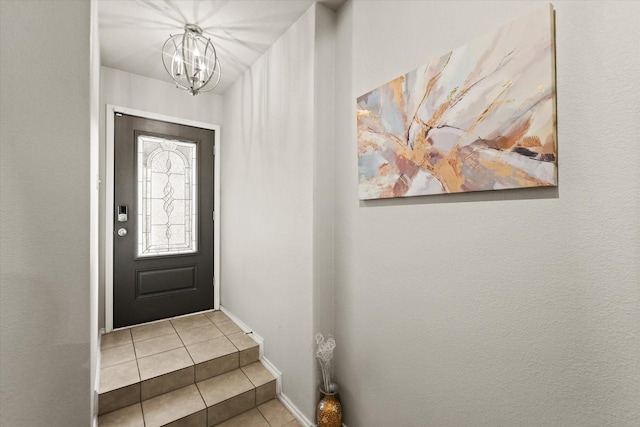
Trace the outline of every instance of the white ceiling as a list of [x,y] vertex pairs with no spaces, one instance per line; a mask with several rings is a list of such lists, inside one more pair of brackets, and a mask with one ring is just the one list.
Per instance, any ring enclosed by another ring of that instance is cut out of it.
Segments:
[[[222,75],[220,83],[212,93],[221,94],[238,78],[313,4],[315,0],[98,0],[98,6],[101,52],[101,65],[156,79],[172,82],[163,67],[161,57],[162,46],[169,36],[182,33],[185,23],[192,23],[200,26],[205,34],[210,37],[216,48],[221,63]],[[346,0],[320,0],[320,2],[335,10]]]

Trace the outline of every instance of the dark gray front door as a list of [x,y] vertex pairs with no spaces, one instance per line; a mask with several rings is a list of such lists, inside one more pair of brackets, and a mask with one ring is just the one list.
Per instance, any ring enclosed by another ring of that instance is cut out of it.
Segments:
[[114,245],[113,326],[117,328],[213,308],[213,237],[214,163],[214,131],[115,113],[114,178]]

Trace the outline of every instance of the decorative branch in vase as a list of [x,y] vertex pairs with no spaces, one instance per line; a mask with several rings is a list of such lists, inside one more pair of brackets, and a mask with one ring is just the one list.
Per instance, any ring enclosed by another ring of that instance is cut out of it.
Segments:
[[331,364],[336,343],[334,338],[329,335],[327,341],[320,332],[316,336],[317,349],[316,356],[319,362],[322,374],[323,380],[320,390],[323,396],[317,407],[317,427],[340,427],[342,424],[342,406],[335,396],[337,392],[337,385],[331,382]]
[[329,335],[327,341],[320,332],[316,336],[317,349],[316,356],[320,365],[323,379],[323,390],[326,394],[331,392],[331,363],[333,356],[333,352],[336,346],[335,339]]

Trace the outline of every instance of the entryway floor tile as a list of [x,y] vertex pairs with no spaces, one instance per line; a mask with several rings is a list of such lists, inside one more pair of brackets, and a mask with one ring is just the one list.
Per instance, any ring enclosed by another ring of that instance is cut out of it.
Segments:
[[240,333],[244,332],[241,328],[232,321],[228,321],[224,322],[220,322],[215,325],[226,335],[228,335]]
[[233,397],[254,389],[254,387],[247,377],[238,369],[231,372],[202,381],[197,384],[199,390],[207,405],[210,407]]
[[213,312],[209,312],[205,313],[206,315],[213,323],[217,324],[223,322],[230,321],[231,319],[221,311],[211,311]]
[[172,323],[168,320],[163,321],[139,326],[135,326],[131,328],[131,332],[134,342],[137,341],[149,339],[168,334],[175,333],[175,329],[173,328]]
[[131,385],[140,382],[140,378],[137,363],[134,359],[133,361],[131,361],[116,365],[111,366],[101,369],[100,376],[100,393],[104,393]]
[[239,351],[250,349],[248,348],[258,347],[258,343],[255,341],[245,333],[239,333],[227,335],[227,337],[235,346]]
[[254,386],[258,387],[267,383],[275,380],[275,378],[259,361],[254,363],[243,367],[241,369],[244,373],[254,385]]
[[129,343],[124,345],[112,347],[106,349],[102,349],[101,354],[101,368],[104,368],[123,363],[136,360],[136,356],[134,350],[133,343]]
[[188,346],[194,344],[223,336],[223,334],[217,327],[212,324],[206,326],[198,327],[186,330],[178,331],[180,337],[185,346]]
[[234,345],[226,337],[222,336],[220,337],[190,345],[186,347],[191,357],[196,364],[228,355],[238,351]]
[[173,333],[135,342],[135,352],[138,359],[178,348],[185,346],[176,332],[171,332]]
[[253,341],[242,333],[232,337],[234,345],[213,322],[213,318],[224,323],[227,330],[242,330],[219,311],[212,311],[189,316],[185,316],[119,330],[101,336],[101,392],[108,391],[145,380],[236,353],[241,349],[251,345]]
[[109,348],[123,345],[132,343],[132,339],[130,329],[122,329],[124,330],[119,330],[106,334],[102,335],[101,340],[101,349],[104,350]]
[[140,376],[142,381],[170,373],[193,365],[193,362],[187,351],[184,347],[160,353],[150,356],[138,359],[138,364],[140,372]]
[[170,319],[173,326],[177,331],[182,331],[198,327],[213,325],[211,321],[205,314],[198,314],[194,315]]
[[269,423],[265,419],[260,412],[256,408],[246,412],[220,424],[216,427],[270,427]]
[[282,427],[293,421],[296,421],[294,416],[288,410],[278,399],[273,399],[259,406],[258,409],[268,422],[271,427]]
[[[193,380],[196,391],[201,386],[202,397],[209,400],[209,406],[228,399],[240,399],[236,394],[251,394],[250,400],[259,404],[274,394],[275,381],[261,365],[254,363],[258,358],[258,344],[227,316],[219,311],[211,311],[189,316],[184,316],[118,330],[101,336],[101,368],[99,405],[101,416],[100,427],[109,426],[109,420],[120,419],[119,410],[123,414],[136,412],[135,402],[157,399],[177,388],[188,386]],[[245,404],[234,400],[225,403],[229,408],[218,407],[221,422],[228,417],[222,413]],[[175,419],[180,424],[190,424],[192,415],[185,419]],[[149,409],[138,405],[146,420]],[[194,418],[199,420],[204,413]],[[129,426],[122,421],[121,426]]]
[[206,410],[205,404],[195,384],[185,387],[142,402],[143,413],[146,427],[159,427],[189,416],[200,411]]

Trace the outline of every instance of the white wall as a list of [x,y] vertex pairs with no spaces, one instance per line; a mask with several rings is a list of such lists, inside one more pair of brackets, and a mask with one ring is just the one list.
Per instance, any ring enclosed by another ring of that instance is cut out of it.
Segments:
[[640,182],[637,122],[640,116],[639,31],[640,2],[554,2],[557,12],[557,77],[559,164],[560,188],[450,195],[358,203],[355,104],[356,97],[476,37],[546,4],[541,2],[443,2],[349,1],[338,13],[335,178],[335,287],[338,378],[348,427],[401,425],[406,426],[640,426]]
[[[334,124],[335,110],[329,107],[335,103],[335,12],[319,4],[316,8],[314,52],[314,122],[313,209],[313,314],[313,333],[321,332],[326,336],[334,333],[333,297],[334,293],[333,280],[333,238],[334,182],[333,155],[335,148]],[[314,383],[321,383],[320,369],[314,369],[317,375]]]
[[[283,372],[283,393],[309,418],[313,418],[316,390],[316,363],[313,356],[315,327],[331,328],[332,320],[330,312],[332,269],[331,205],[321,206],[317,200],[332,202],[332,173],[318,172],[332,152],[333,116],[330,106],[333,95],[333,13],[323,6],[313,5],[225,94],[222,133],[222,259],[221,304],[241,319],[265,340],[265,357]],[[319,271],[317,265],[328,266],[329,271]],[[318,310],[329,310],[329,316],[319,314]]]
[[[100,163],[100,104],[99,100],[100,84],[100,40],[97,0],[91,0],[90,37],[91,46],[90,61],[90,153],[90,282],[90,334],[91,388],[95,397],[98,392],[99,380],[96,375],[99,370],[98,361],[98,338],[99,328],[99,284],[100,280],[99,271],[100,261],[99,257],[100,251],[100,185],[99,181]],[[91,413],[97,420],[97,399],[91,399]]]
[[[106,119],[105,112],[107,104],[178,118],[214,124],[222,123],[222,97],[212,93],[204,93],[193,96],[182,90],[177,89],[173,83],[153,79],[106,67],[100,67],[100,153],[102,161],[100,167],[100,177],[102,184],[100,198],[100,229],[101,241],[104,242],[105,232],[105,167],[106,151],[105,134]],[[101,328],[105,328],[104,297],[104,260],[103,245],[101,245],[100,264],[100,304],[99,322]]]
[[40,2],[2,1],[0,5],[0,86],[1,146],[0,169],[0,273],[0,426],[86,426],[90,424],[92,391],[90,337],[95,337],[90,310],[90,146],[90,3],[73,1]]
[[174,117],[214,124],[220,123],[222,116],[222,97],[210,92],[192,96],[185,91],[178,89],[170,82],[170,78],[167,74],[167,81],[157,80],[102,66],[101,71],[101,102],[103,109],[105,104],[112,104],[133,109]]

